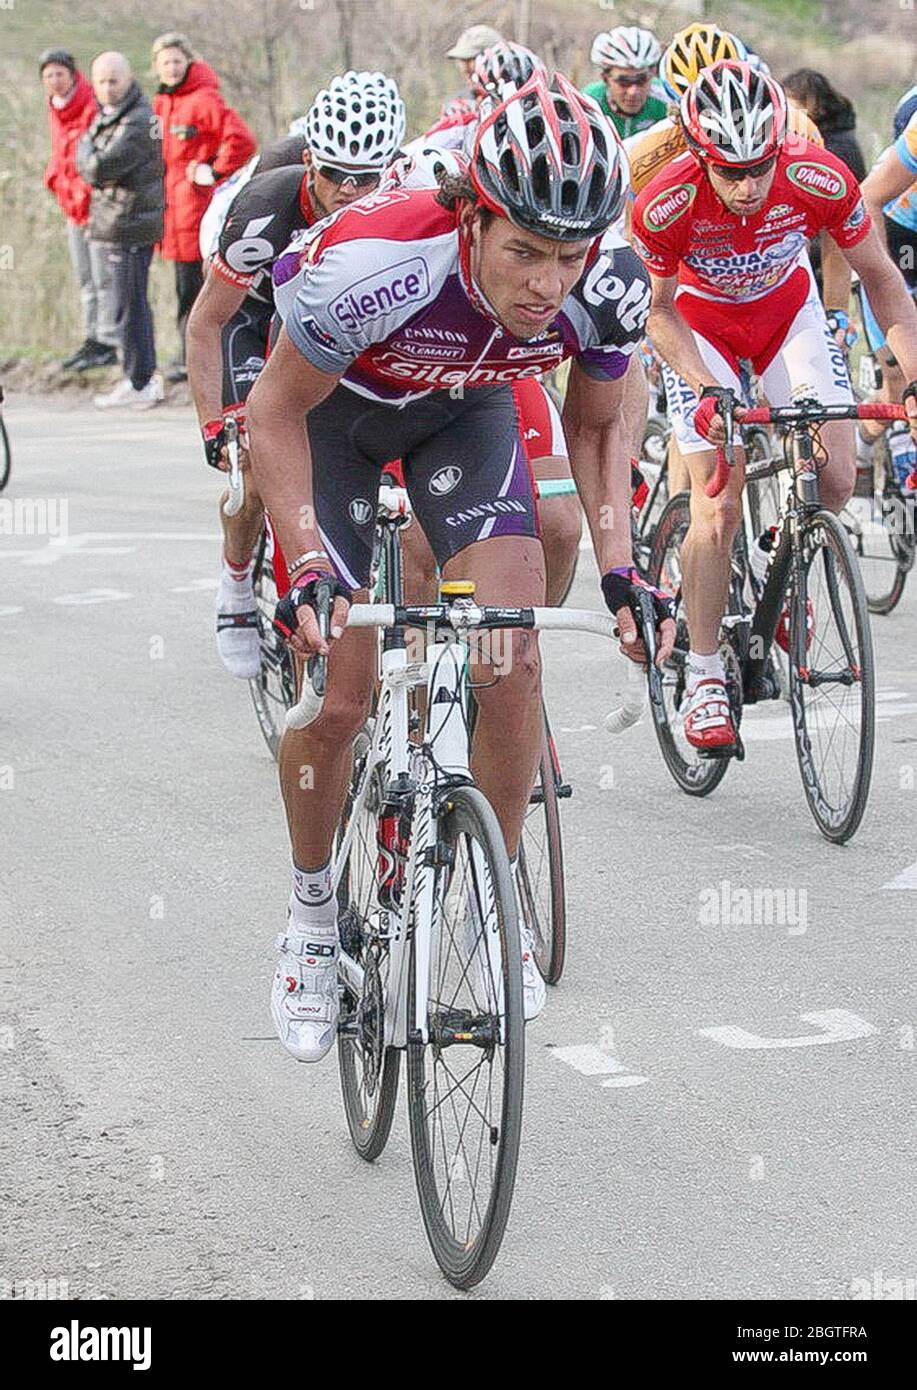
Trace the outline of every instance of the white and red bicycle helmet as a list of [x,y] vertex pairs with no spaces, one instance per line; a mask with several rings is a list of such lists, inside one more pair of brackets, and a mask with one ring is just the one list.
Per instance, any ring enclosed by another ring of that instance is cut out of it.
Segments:
[[477,56],[470,78],[470,85],[477,99],[488,97],[502,99],[505,84],[512,83],[518,90],[537,71],[546,72],[545,65],[537,55],[523,45],[509,41],[503,41],[484,50]]
[[680,108],[681,120],[689,146],[699,159],[713,165],[751,165],[762,162],[778,152],[785,138],[787,126],[787,102],[782,87],[770,77],[745,62],[726,60],[702,70],[682,98]]
[[627,184],[626,158],[621,143],[596,102],[578,90],[560,73],[549,87],[546,74],[537,70],[526,83],[483,118],[476,136],[470,166],[471,181],[483,205],[518,226],[552,240],[580,241],[600,237],[619,216]]

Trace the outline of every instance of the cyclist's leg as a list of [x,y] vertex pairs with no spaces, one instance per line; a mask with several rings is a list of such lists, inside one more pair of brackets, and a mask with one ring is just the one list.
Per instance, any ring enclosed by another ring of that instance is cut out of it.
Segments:
[[[808,297],[793,319],[776,353],[767,364],[757,365],[766,397],[777,405],[804,396],[812,396],[824,404],[852,404],[854,400],[843,352],[830,332],[813,280]],[[827,464],[819,470],[819,491],[822,505],[835,512],[840,512],[852,494],[856,477],[855,426],[852,421],[831,421],[820,427],[820,439],[829,456]]]
[[[479,601],[515,606],[544,603],[545,589],[544,551],[537,535],[531,479],[509,388],[468,390],[452,423],[405,456],[405,473],[414,506],[446,577],[474,578]],[[472,673],[475,682],[494,682],[476,693],[481,714],[476,727],[473,765],[477,780],[498,814],[511,857],[515,852],[538,761],[542,726],[538,646],[534,634],[517,631],[495,632],[479,645]],[[454,458],[475,460],[447,490],[436,482],[455,479]]]
[[[708,498],[704,488],[715,470],[716,452],[694,429],[694,414],[699,400],[686,382],[665,363],[663,368],[669,414],[690,481],[691,495],[691,523],[682,547],[683,594],[690,630],[692,652],[707,658],[718,652],[720,627],[728,591],[732,544],[741,519],[741,494],[744,481],[744,450],[736,448],[736,465],[723,492],[717,498]],[[697,347],[710,368],[712,380],[739,393],[740,385],[737,368],[708,340],[695,331]]]
[[[539,380],[527,378],[513,384],[513,392],[526,451],[535,479],[541,481],[572,478],[560,415],[552,399]],[[545,557],[547,604],[554,606],[561,604],[570,587],[576,566],[582,527],[582,509],[577,494],[539,499],[538,514]]]

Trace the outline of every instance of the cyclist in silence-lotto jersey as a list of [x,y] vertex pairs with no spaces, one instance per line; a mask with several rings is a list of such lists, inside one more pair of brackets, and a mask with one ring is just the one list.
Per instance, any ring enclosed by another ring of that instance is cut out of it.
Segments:
[[[739,522],[743,467],[737,466],[726,490],[714,500],[703,492],[716,460],[710,445],[723,439],[717,404],[723,387],[740,394],[739,358],[750,358],[768,400],[778,406],[807,395],[826,404],[853,400],[843,356],[828,327],[805,255],[806,240],[825,227],[863,281],[911,376],[917,369],[917,316],[899,274],[879,243],[853,176],[840,160],[817,146],[786,147],[786,99],[780,86],[745,63],[725,61],[704,70],[682,99],[681,118],[691,148],[645,188],[634,204],[633,243],[653,277],[651,337],[664,361],[669,408],[682,455],[687,455],[692,485],[691,524],[683,550],[685,600],[691,639],[684,718],[686,739],[709,755],[729,755],[737,745],[718,646],[733,538]],[[830,461],[820,474],[822,504],[838,512],[852,493],[855,469],[852,426],[835,421],[821,430]]]
[[[640,654],[630,600],[630,460],[621,421],[622,379],[645,324],[649,298],[647,276],[630,247],[597,244],[619,213],[624,185],[621,147],[595,105],[558,74],[551,87],[538,72],[480,123],[468,176],[434,191],[389,189],[336,215],[310,237],[276,299],[286,323],[248,402],[253,468],[289,565],[292,586],[276,611],[278,624],[299,657],[330,650],[327,692],[321,717],[308,729],[286,733],[280,752],[281,780],[293,845],[293,892],[272,989],[272,1016],[283,1045],[300,1060],[318,1060],[332,1046],[336,1025],[336,907],[330,884],[330,852],[349,781],[351,741],[368,713],[374,674],[374,638],[343,627],[348,604],[368,583],[379,469],[400,456],[413,505],[445,577],[472,579],[479,601],[528,606],[544,600],[544,566],[529,475],[510,384],[573,358],[563,420],[573,467],[593,538],[605,600],[616,615],[627,651]],[[500,668],[484,659],[475,668],[479,714],[473,754],[474,776],[498,815],[511,860],[515,858],[539,754],[542,722],[538,644],[534,634],[516,631]],[[314,611],[315,583],[330,573],[338,592],[328,641],[320,637]],[[543,1007],[544,990],[527,936],[522,943],[526,1017]],[[662,595],[657,597],[662,652],[670,651],[675,629]],[[613,530],[602,524],[608,516],[622,518]]]
[[591,52],[591,62],[601,70],[602,79],[587,86],[585,92],[599,103],[601,110],[611,121],[622,139],[635,135],[664,118],[667,112],[665,93],[656,78],[656,69],[662,49],[655,36],[648,30],[630,26],[620,26],[608,32],[599,33],[594,40]]
[[[271,266],[297,233],[377,187],[404,134],[404,107],[394,82],[380,73],[345,73],[317,95],[305,119],[306,147],[297,164],[255,174],[241,189],[229,208],[203,290],[196,301],[188,326],[188,370],[208,463],[220,469],[226,466],[224,416],[238,415],[266,359],[274,303]],[[217,647],[223,664],[232,675],[245,679],[257,675],[260,665],[260,646],[252,578],[253,556],[262,531],[263,509],[248,467],[244,508],[233,518],[220,513],[224,542],[216,604]]]

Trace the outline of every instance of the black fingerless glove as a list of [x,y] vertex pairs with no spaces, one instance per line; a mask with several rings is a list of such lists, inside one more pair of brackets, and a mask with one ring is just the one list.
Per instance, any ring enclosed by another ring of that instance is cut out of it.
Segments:
[[338,597],[343,597],[349,604],[352,600],[352,591],[338,580],[334,574],[321,571],[307,571],[295,579],[290,588],[276,606],[273,624],[276,630],[288,641],[298,628],[297,610],[304,605],[308,605],[316,612],[316,588],[322,580],[331,584],[331,603]]

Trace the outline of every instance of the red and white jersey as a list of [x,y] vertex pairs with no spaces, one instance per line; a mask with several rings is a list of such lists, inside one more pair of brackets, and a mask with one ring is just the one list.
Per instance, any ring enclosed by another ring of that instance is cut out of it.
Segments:
[[856,179],[844,163],[829,151],[804,140],[779,154],[774,179],[765,208],[748,218],[729,212],[717,196],[703,168],[690,152],[677,158],[639,193],[634,206],[632,243],[648,269],[659,278],[677,275],[681,292],[727,304],[747,304],[773,295],[786,300],[788,312],[795,312],[807,293],[808,275],[804,259],[808,240],[825,227],[841,248],[855,247],[872,227]]
[[274,265],[275,303],[295,347],[320,370],[340,376],[349,388],[369,398],[400,405],[431,390],[509,383],[520,377],[538,377],[573,356],[588,375],[600,379],[620,378],[644,332],[650,301],[648,277],[634,251],[618,236],[610,232],[595,249],[582,276],[546,329],[531,339],[516,338],[503,327],[472,280],[457,213],[440,206],[433,191],[390,188],[350,205],[313,229],[304,230]]

